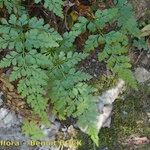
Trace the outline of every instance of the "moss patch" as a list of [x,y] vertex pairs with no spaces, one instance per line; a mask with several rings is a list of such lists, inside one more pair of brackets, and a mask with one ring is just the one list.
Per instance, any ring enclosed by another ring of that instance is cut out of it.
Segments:
[[94,86],[98,91],[98,95],[101,95],[99,94],[107,90],[116,85],[118,78],[112,75],[107,75],[109,76],[103,75],[99,77],[95,80],[93,82],[92,80],[90,84]]
[[[101,129],[99,134],[100,142],[100,147],[104,147],[107,146],[110,150],[119,149],[119,150],[124,149],[124,148],[119,141],[122,139],[125,139],[131,135],[138,134],[136,135],[143,136],[149,136],[150,134],[150,129],[148,125],[148,119],[146,114],[150,107],[149,101],[150,99],[150,89],[149,87],[140,85],[139,87],[139,91],[132,91],[128,92],[123,95],[124,98],[116,100],[114,104],[114,105],[111,128],[105,128]],[[88,136],[84,134],[80,134],[79,138],[83,141],[83,145],[78,149],[81,150],[94,150],[93,146],[93,142],[90,140]]]

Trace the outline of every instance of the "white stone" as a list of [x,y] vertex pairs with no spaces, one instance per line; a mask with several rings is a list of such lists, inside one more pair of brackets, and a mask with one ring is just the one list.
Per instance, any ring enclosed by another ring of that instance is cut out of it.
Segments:
[[143,83],[149,80],[150,80],[150,72],[145,69],[146,68],[139,68],[141,67],[135,69],[135,76],[137,80],[139,83]]
[[117,84],[116,87],[110,89],[102,93],[102,94],[99,98],[99,105],[102,105],[100,104],[101,102],[105,105],[108,104],[112,104],[115,100],[116,99],[117,99],[121,91],[123,91],[123,86],[124,88],[125,82],[124,81],[120,79]]
[[110,127],[111,121],[111,116],[113,108],[113,102],[118,98],[119,94],[123,92],[125,84],[125,82],[121,79],[120,79],[115,87],[112,88],[102,93],[102,94],[99,98],[98,109],[100,114],[99,115],[97,118],[97,122],[96,123],[98,131],[103,127]]
[[102,126],[103,127],[110,127],[111,121],[111,115],[113,106],[111,105],[106,105],[105,107],[104,105],[103,111],[104,112],[97,117],[97,121],[96,126],[97,124],[97,129],[100,130]]
[[3,120],[5,116],[9,113],[7,109],[3,108],[1,108],[0,111],[0,120]]
[[7,109],[3,108],[1,108],[0,111],[0,122],[4,122],[2,123],[6,126],[4,127],[10,127],[15,124],[19,124],[19,121],[16,116],[15,113],[14,113]]
[[[97,103],[99,114],[97,117],[97,121],[95,123],[97,127],[98,132],[102,127],[110,127],[111,121],[111,116],[113,107],[113,103],[119,96],[119,94],[123,92],[125,88],[125,83],[124,81],[120,79],[115,87],[112,88],[104,92],[103,92],[101,96],[99,96],[99,102]],[[84,132],[86,132],[86,131],[88,127],[87,125],[85,128],[78,127]]]

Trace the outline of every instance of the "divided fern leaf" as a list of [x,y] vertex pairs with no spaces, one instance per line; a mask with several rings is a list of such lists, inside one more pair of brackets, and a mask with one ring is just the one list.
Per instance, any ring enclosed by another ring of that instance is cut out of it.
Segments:
[[18,51],[22,51],[22,49],[27,48],[27,49],[38,48],[59,47],[58,42],[58,41],[62,40],[61,36],[55,31],[53,30],[55,29],[50,28],[48,24],[44,25],[44,23],[43,19],[39,19],[39,20],[35,17],[29,19],[27,15],[22,15],[22,16],[18,18],[14,15],[11,15],[9,21],[8,21],[5,19],[1,19],[0,32],[2,35],[2,37],[0,39],[0,47],[4,49],[5,48],[13,49],[14,48]]
[[139,37],[140,33],[140,31],[138,27],[138,25],[133,13],[133,9],[130,3],[127,2],[127,0],[118,0],[117,6],[116,6],[118,9],[118,16],[117,18],[118,22],[118,26],[121,27],[122,32],[133,35],[135,37]]
[[4,6],[7,10],[9,14],[13,13],[21,15],[22,13],[26,13],[25,9],[21,4],[22,1],[20,0],[0,0],[0,8],[4,8]]
[[44,87],[47,85],[48,77],[45,69],[50,65],[48,57],[41,53],[37,51],[39,48],[51,48],[59,46],[58,42],[62,39],[60,35],[46,24],[45,26],[43,19],[31,18],[30,20],[27,15],[23,15],[19,18],[12,14],[7,22],[6,18],[1,20],[0,31],[1,36],[0,38],[1,48],[8,48],[12,51],[3,58],[0,62],[0,68],[8,67],[13,65],[13,69],[10,75],[10,81],[19,80],[18,85],[18,91],[23,97],[27,99],[28,104],[33,108],[34,112],[38,114],[42,119],[46,119],[47,115],[45,110],[47,106],[47,100],[44,95],[45,95],[45,91]]
[[60,47],[58,49],[59,52],[60,50],[62,51],[66,50],[64,51],[70,51],[70,49],[73,49],[73,45],[75,40],[80,34],[85,32],[87,27],[87,25],[89,21],[84,17],[79,17],[78,20],[78,22],[74,24],[69,32],[65,32],[63,35],[63,39],[60,43]]
[[113,71],[113,73],[117,74],[119,77],[126,81],[127,84],[134,88],[136,88],[136,82],[134,77],[130,69],[131,69],[132,65],[131,66],[129,58],[125,55],[128,53],[128,40],[127,36],[126,36],[122,33],[118,31],[119,32],[115,32],[113,31],[105,35],[106,40],[106,44],[102,53],[99,53],[99,60],[102,61],[106,60],[107,64],[107,67]]
[[[44,7],[50,10],[51,11],[52,11],[58,16],[62,18],[64,17],[63,14],[63,8],[62,8],[64,3],[63,0],[44,0]],[[35,3],[38,3],[42,1],[43,0],[35,0]]]
[[95,13],[95,19],[88,23],[90,24],[87,25],[87,29],[88,28],[90,32],[95,32],[97,30],[101,30],[105,27],[108,22],[109,24],[114,22],[116,19],[118,13],[118,9],[116,8],[109,8],[111,9],[106,9],[102,11],[101,10],[97,10]]
[[133,42],[133,46],[139,49],[139,50],[143,50],[148,51],[149,50],[148,45],[148,44],[144,38],[139,38],[141,39],[135,39]]
[[[49,78],[51,79],[49,82],[50,89],[48,90],[49,92],[49,96],[52,101],[53,105],[54,105],[53,112],[58,115],[60,119],[64,119],[67,117],[71,116],[75,118],[77,118],[78,122],[77,123],[79,126],[83,128],[87,126],[88,128],[89,129],[85,132],[90,135],[96,143],[98,144],[97,140],[99,136],[92,137],[94,135],[98,135],[98,131],[94,130],[97,126],[93,126],[93,122],[96,121],[96,117],[98,114],[96,103],[96,102],[93,95],[96,91],[97,90],[90,86],[85,82],[92,78],[91,76],[85,73],[80,71],[76,71],[75,66],[76,64],[87,56],[87,54],[81,53],[74,53],[70,52],[66,53],[62,52],[57,56],[53,56],[51,59],[53,65],[51,65],[53,69],[50,69]],[[93,128],[93,132],[89,132],[89,131]]]
[[89,52],[89,51],[93,50],[99,46],[99,45],[104,43],[105,41],[105,39],[103,38],[104,37],[98,34],[96,35],[90,35],[85,43],[85,51]]
[[[85,73],[80,71],[76,71],[75,66],[77,63],[87,56],[86,54],[78,53],[80,54],[76,53],[69,52],[66,54],[62,52],[61,52],[59,56],[58,57],[56,56],[52,58],[53,66],[51,70],[50,71],[50,79],[51,79],[50,83],[51,87],[50,92],[50,99],[51,97],[53,104],[54,102],[54,108],[55,112],[57,112],[62,119],[66,117],[64,116],[69,116],[76,111],[76,105],[79,105],[78,100],[78,94],[80,93],[77,88],[76,86],[81,82],[83,82],[87,81],[91,79],[91,76]],[[71,108],[68,107],[74,107],[71,105],[71,101],[73,102],[75,107],[71,109]],[[72,113],[70,112],[69,110],[73,111],[72,112]],[[74,99],[74,101],[71,100]],[[65,112],[64,110],[65,108]]]
[[27,120],[23,122],[23,124],[22,129],[24,133],[32,138],[32,139],[37,140],[44,138],[44,134],[43,133],[37,126],[34,122],[28,122]]

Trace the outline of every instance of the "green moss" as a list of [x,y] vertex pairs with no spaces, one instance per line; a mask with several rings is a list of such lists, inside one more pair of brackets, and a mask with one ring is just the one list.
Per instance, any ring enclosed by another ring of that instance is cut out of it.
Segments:
[[99,77],[95,80],[93,81],[91,81],[91,83],[97,90],[98,88],[98,94],[102,93],[103,92],[108,89],[109,89],[114,86],[115,86],[118,78],[112,75],[106,76],[107,75],[103,75]]
[[78,139],[82,141],[82,146],[79,147],[78,150],[94,150],[94,144],[92,140],[90,139],[88,135],[82,132],[78,132],[77,137]]
[[[114,106],[112,119],[111,128],[103,128],[101,129],[99,134],[100,142],[100,147],[104,147],[105,146],[109,147],[110,150],[119,149],[119,150],[124,149],[123,146],[122,146],[118,143],[119,139],[125,139],[131,135],[137,134],[140,135],[145,136],[149,136],[150,134],[150,128],[149,128],[145,113],[147,113],[145,111],[149,109],[149,95],[150,91],[149,87],[140,85],[139,91],[130,91],[123,95],[125,99],[119,99],[115,101]],[[88,137],[83,134],[80,137],[84,144],[80,148],[79,150],[94,150],[92,141]]]

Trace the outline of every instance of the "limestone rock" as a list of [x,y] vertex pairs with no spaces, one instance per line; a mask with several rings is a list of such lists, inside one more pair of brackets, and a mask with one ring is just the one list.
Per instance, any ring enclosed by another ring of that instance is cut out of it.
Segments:
[[111,116],[113,108],[113,102],[117,99],[119,95],[124,89],[125,82],[124,81],[120,79],[115,87],[112,88],[102,93],[102,94],[99,98],[98,109],[100,114],[99,115],[97,118],[97,129],[99,130],[103,127],[110,127],[111,121]]
[[139,83],[143,83],[149,80],[150,80],[150,72],[145,69],[146,68],[138,67],[140,68],[136,68],[135,71],[135,76],[137,80]]
[[12,112],[9,110],[5,108],[1,108],[0,111],[0,127],[4,127],[3,128],[9,127],[8,128],[12,126],[20,123],[20,122],[17,118],[14,112]]
[[[125,83],[124,81],[120,79],[115,87],[112,88],[104,92],[103,92],[101,96],[98,97],[99,101],[97,105],[98,107],[99,115],[97,117],[97,121],[95,123],[97,127],[98,132],[102,127],[110,127],[111,121],[111,116],[113,108],[113,102],[118,98],[119,94],[123,92],[124,90]],[[87,125],[84,129],[80,127],[79,127],[83,132],[87,132],[86,131],[88,127]]]

